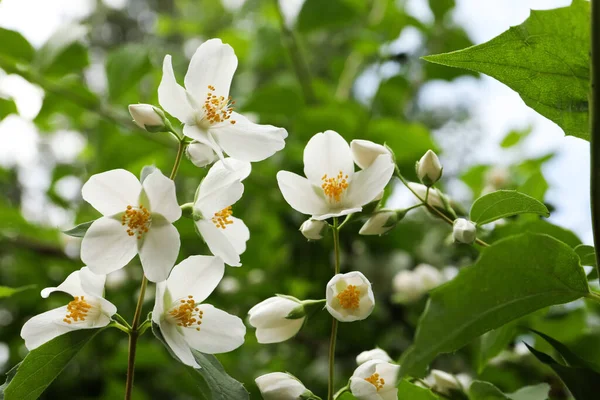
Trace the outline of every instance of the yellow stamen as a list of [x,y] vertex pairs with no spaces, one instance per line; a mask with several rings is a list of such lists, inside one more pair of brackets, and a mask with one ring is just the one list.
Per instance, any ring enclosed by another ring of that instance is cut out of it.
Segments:
[[126,210],[121,217],[121,221],[122,225],[128,227],[126,228],[128,236],[133,236],[137,235],[137,240],[141,239],[144,233],[147,233],[151,224],[151,215],[149,211],[145,208],[143,204],[140,204],[138,208],[128,205]]
[[323,182],[321,186],[326,196],[331,200],[338,202],[340,202],[342,195],[349,185],[347,179],[348,181],[348,175],[344,175],[341,170],[336,177],[327,178],[329,177],[326,173],[321,179]]
[[189,295],[187,300],[180,300],[180,305],[172,309],[169,313],[170,316],[176,320],[177,326],[186,327],[193,327],[193,325],[197,325],[195,330],[200,331],[200,325],[202,324],[203,312],[196,307],[196,303],[192,295]]
[[[234,109],[233,105],[235,104],[231,97],[226,98],[223,96],[218,96],[213,93],[216,90],[214,86],[208,85],[209,91],[205,100],[204,105],[205,114],[204,118],[211,124],[223,122],[230,119]],[[231,120],[230,123],[235,124],[236,120]]]
[[73,322],[84,321],[89,311],[92,307],[84,298],[84,296],[75,296],[73,301],[69,302],[67,306],[67,313],[63,321],[69,324]]
[[342,308],[347,309],[356,309],[359,307],[360,299],[359,301],[360,292],[355,285],[348,285],[345,290],[341,292],[336,296],[339,301]]
[[378,373],[375,373],[370,376],[371,377],[365,378],[366,381],[370,383],[374,386],[376,387],[377,391],[381,390],[384,386],[385,385],[385,381],[382,377],[381,379]]
[[233,214],[231,205],[218,212],[216,212],[212,218],[212,222],[214,223],[217,228],[226,229],[227,225],[233,224],[233,222],[230,218]]

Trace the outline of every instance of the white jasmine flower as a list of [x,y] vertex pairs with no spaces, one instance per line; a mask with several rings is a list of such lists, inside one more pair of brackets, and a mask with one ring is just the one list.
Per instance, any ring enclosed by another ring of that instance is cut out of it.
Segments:
[[392,154],[388,148],[382,145],[366,140],[353,140],[350,144],[352,155],[355,163],[362,169],[368,168],[376,160],[379,155],[388,155],[392,156]]
[[294,310],[302,306],[300,302],[287,297],[274,296],[265,300],[251,308],[249,312],[249,324],[256,328],[256,336],[259,343],[275,343],[282,342],[289,339],[298,333],[304,323],[306,316],[294,319],[285,318]]
[[258,387],[264,400],[299,400],[302,398],[310,398],[312,394],[299,380],[290,374],[278,372],[262,375],[255,379],[256,384]]
[[143,129],[151,132],[155,132],[166,129],[165,116],[162,110],[149,104],[131,104],[128,108],[131,115],[136,125]]
[[476,225],[472,222],[463,218],[458,218],[454,221],[453,228],[453,237],[455,241],[462,243],[471,244],[476,240]]
[[33,317],[24,324],[21,331],[21,336],[25,341],[27,349],[32,350],[61,335],[74,330],[100,328],[109,324],[112,316],[118,311],[111,302],[103,298],[105,275],[97,275],[91,272],[86,266],[79,270],[71,273],[59,287],[49,287],[41,290],[41,296],[46,299],[52,292],[59,291],[71,294],[75,298],[65,306],[48,311]]
[[300,230],[304,237],[310,240],[319,240],[323,238],[323,234],[327,227],[327,222],[319,220],[314,220],[309,218],[301,225]]
[[352,394],[359,400],[397,400],[398,393],[397,384],[400,366],[396,365],[380,360],[370,360],[358,366],[350,379],[350,389]]
[[245,117],[233,110],[234,102],[229,95],[231,83],[238,63],[237,58],[231,46],[222,43],[220,39],[211,39],[200,45],[191,59],[185,79],[185,89],[177,83],[173,70],[170,55],[165,56],[163,64],[163,75],[158,91],[159,103],[169,113],[184,123],[183,134],[212,148],[221,160],[224,152],[235,159],[251,162],[259,161],[269,157],[285,146],[286,130],[269,125],[261,125],[253,123]]
[[354,271],[344,274],[336,274],[328,283],[326,289],[326,308],[333,317],[342,322],[349,322],[366,319],[371,313],[375,304],[374,296],[372,291],[371,284],[361,272]]
[[428,150],[416,164],[416,172],[418,177],[421,182],[427,186],[431,186],[437,182],[441,178],[443,169],[438,157],[432,150]]
[[241,182],[248,176],[251,170],[251,163],[232,159],[226,159],[227,167],[224,166],[224,161],[218,161],[210,169],[207,175],[200,184],[193,206],[193,210],[196,228],[207,244],[211,252],[216,256],[222,258],[225,263],[231,266],[241,266],[240,255],[246,250],[246,243],[250,236],[249,230],[242,220],[233,216],[232,205],[240,199],[245,188]]
[[131,173],[122,169],[116,169],[91,176],[82,189],[82,197],[104,216],[92,223],[84,237],[81,246],[81,258],[95,274],[107,274],[123,267],[138,253],[144,272],[149,281],[157,282],[165,279],[176,260],[180,245],[180,235],[172,223],[180,218],[181,210],[177,201],[174,182],[166,177],[158,170],[151,173],[142,183]]
[[224,264],[220,258],[211,256],[191,256],[174,267],[166,281],[158,282],[156,286],[156,298],[152,316],[153,323],[157,323],[166,342],[171,349],[184,364],[197,368],[199,367],[193,356],[191,349],[210,354],[222,353],[232,351],[243,344],[246,329],[241,319],[216,308],[211,305],[202,303],[214,290],[224,276]]
[[356,357],[356,361],[358,365],[364,364],[365,362],[373,360],[379,360],[387,362],[391,362],[393,361],[385,350],[379,348],[375,348],[375,349],[364,351]]
[[293,208],[304,214],[311,215],[313,219],[322,220],[332,217],[341,216],[361,211],[363,205],[367,204],[377,197],[390,180],[394,170],[394,164],[389,154],[379,155],[371,165],[363,170],[355,173],[353,160],[349,145],[339,134],[333,131],[327,131],[323,133],[318,133],[311,138],[304,149],[304,171],[306,178],[287,171],[279,171],[277,175],[278,184],[285,199]]
[[213,150],[210,146],[196,141],[194,141],[188,145],[186,149],[186,153],[191,162],[198,167],[204,167],[215,162],[218,158],[217,154]]

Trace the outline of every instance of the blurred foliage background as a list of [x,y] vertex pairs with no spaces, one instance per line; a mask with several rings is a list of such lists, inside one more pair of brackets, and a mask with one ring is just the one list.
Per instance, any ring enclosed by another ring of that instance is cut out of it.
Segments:
[[[421,88],[432,80],[451,80],[470,72],[424,63],[419,56],[464,48],[472,44],[465,31],[448,17],[455,0],[429,0],[434,21],[428,25],[406,14],[402,0],[306,0],[294,19],[276,1],[130,0],[123,9],[113,9],[98,2],[94,12],[77,26],[65,26],[36,50],[17,32],[0,29],[0,67],[6,74],[17,74],[44,90],[43,105],[33,121],[39,133],[36,156],[28,164],[5,162],[0,170],[0,284],[8,287],[36,286],[0,300],[0,342],[4,372],[27,354],[19,332],[25,320],[36,314],[64,304],[67,298],[57,294],[42,302],[39,289],[59,284],[72,270],[80,268],[78,241],[59,231],[98,217],[98,213],[80,198],[79,187],[93,174],[120,167],[138,173],[144,165],[154,165],[168,173],[175,157],[175,143],[166,135],[143,132],[130,121],[126,106],[134,102],[156,104],[163,55],[172,54],[177,77],[183,77],[192,53],[203,40],[217,36],[234,47],[240,63],[231,90],[239,110],[264,123],[285,127],[290,133],[285,149],[266,161],[254,164],[242,200],[233,207],[235,215],[244,219],[252,234],[240,268],[227,268],[226,277],[208,302],[241,317],[255,304],[277,293],[316,299],[324,297],[324,286],[332,274],[332,238],[308,243],[297,230],[305,218],[287,206],[276,185],[275,174],[280,169],[302,172],[302,148],[314,133],[333,128],[349,140],[362,138],[390,145],[403,174],[414,181],[414,163],[429,148],[439,150],[433,130],[448,124],[457,125],[451,156],[447,147],[441,157],[460,166],[446,169],[442,185],[463,183],[462,207],[468,209],[470,199],[492,189],[516,188],[543,201],[548,186],[541,168],[553,155],[519,161],[507,168],[484,164],[460,169],[476,146],[478,132],[460,133],[460,125],[469,119],[468,108],[421,109],[418,101]],[[476,248],[450,244],[450,229],[424,212],[417,211],[384,237],[359,237],[360,217],[342,232],[342,271],[361,270],[373,283],[377,305],[370,319],[340,325],[337,350],[339,388],[351,374],[357,353],[379,345],[396,359],[410,344],[425,298],[403,305],[394,300],[393,275],[426,262],[440,270],[468,265],[478,256]],[[545,381],[553,384],[553,396],[566,399],[566,394],[550,371],[521,351],[520,340],[534,341],[524,330],[531,326],[590,354],[600,354],[598,311],[581,301],[534,314],[512,325],[496,354],[504,347],[504,352],[486,367],[478,343],[436,360],[435,367],[453,373],[463,372],[492,382],[505,391],[513,391],[525,385]],[[282,344],[258,345],[250,326],[243,347],[218,357],[230,375],[245,384],[253,398],[260,398],[253,379],[266,372],[290,371],[316,393],[325,393],[330,317],[325,311],[314,316],[296,338]],[[117,330],[105,330],[85,349],[50,387],[42,398],[112,399],[122,397],[126,373],[127,337]],[[138,399],[193,399],[198,390],[184,367],[175,361],[150,333],[139,342],[134,397]],[[108,277],[107,296],[127,319],[132,317],[142,270],[136,259],[128,267]],[[522,216],[484,234],[490,242],[520,230],[551,232],[573,246],[582,242],[572,233],[531,216]],[[178,201],[189,202],[205,172],[184,160],[177,178]],[[180,259],[208,252],[188,218],[175,223],[183,238]],[[397,53],[391,45],[405,29],[417,30],[425,40],[417,53]],[[516,149],[529,131],[508,132],[500,151]],[[9,119],[19,112],[12,98],[1,97],[0,118]],[[405,194],[395,181],[386,197],[391,205]],[[150,312],[153,298],[149,295],[145,310]]]

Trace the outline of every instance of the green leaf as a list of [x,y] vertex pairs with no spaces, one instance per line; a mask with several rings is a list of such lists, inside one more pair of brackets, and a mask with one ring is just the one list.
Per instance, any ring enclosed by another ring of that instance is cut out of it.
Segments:
[[36,400],[54,380],[79,351],[94,337],[99,333],[100,329],[81,329],[64,334],[29,352],[25,358],[18,366],[14,375],[9,381],[3,392],[5,400]]
[[523,130],[514,130],[509,132],[504,138],[500,145],[504,148],[509,148],[516,145],[522,140],[528,136],[532,131],[531,127]]
[[470,220],[480,225],[485,224],[507,217],[525,213],[531,213],[543,216],[547,218],[550,214],[546,206],[542,203],[534,198],[519,192],[506,190],[500,190],[483,196],[475,200],[470,212]]
[[398,399],[405,400],[403,399],[418,400],[439,400],[439,397],[433,393],[428,389],[418,386],[406,380],[402,380],[398,386]]
[[575,247],[574,249],[577,254],[580,258],[582,265],[595,267],[596,263],[595,250],[593,246],[585,245],[582,244]]
[[147,47],[139,44],[127,44],[117,49],[108,56],[106,63],[106,69],[108,84],[109,97],[114,100],[119,98],[131,88],[138,84],[142,77],[151,70],[151,66]]
[[297,25],[298,30],[302,32],[306,32],[318,29],[337,29],[353,25],[354,22],[358,21],[361,16],[362,12],[365,8],[366,4],[360,0],[329,0],[325,2],[321,0],[306,0],[298,16]]
[[534,221],[528,221],[510,222],[505,225],[496,227],[493,232],[492,237],[492,241],[514,235],[526,232],[545,234],[549,235],[565,243],[573,248],[581,244],[581,240],[571,231],[552,224],[545,220],[538,219]]
[[544,400],[548,399],[550,389],[549,385],[545,383],[533,386],[529,386],[522,388],[511,394],[505,394],[492,384],[488,382],[478,381],[474,381],[469,388],[469,399],[472,400]]
[[455,0],[429,0],[429,6],[434,15],[436,20],[442,20],[449,11],[455,7]]
[[31,289],[36,287],[36,285],[26,285],[28,286],[24,286],[17,288],[13,288],[4,286],[0,286],[0,298],[4,298],[9,297],[15,294],[26,290]]
[[[205,354],[192,349],[192,353],[196,361],[201,367],[197,369],[191,369],[196,372],[193,375],[199,387],[201,392],[207,400],[245,400],[249,399],[249,394],[241,383],[228,375],[218,360],[214,355]],[[152,331],[157,338],[167,349],[172,356],[179,361],[178,357],[174,354],[166,342],[157,324],[152,323]]]
[[530,313],[551,305],[566,303],[589,294],[586,278],[576,253],[569,246],[549,236],[527,233],[502,240],[483,250],[479,259],[474,265],[463,269],[456,278],[432,291],[426,309],[419,322],[413,346],[401,358],[401,373],[416,376],[422,375],[428,365],[438,354],[456,351],[484,333]]
[[62,232],[70,236],[83,238],[85,234],[94,221],[89,221],[79,224],[70,230],[64,231]]
[[535,330],[531,330],[536,334],[541,337],[547,342],[561,355],[564,360],[569,366],[576,367],[588,368],[600,374],[600,364],[593,363],[583,359],[578,355],[572,351],[565,345],[559,341],[541,332]]
[[58,30],[45,42],[36,55],[34,63],[36,68],[40,71],[46,74],[56,76],[63,76],[75,72],[79,72],[89,64],[87,48],[83,43],[87,30],[83,25],[70,25],[62,27]]
[[0,43],[3,43],[0,47],[0,55],[7,56],[17,61],[29,62],[33,59],[35,52],[34,48],[31,45],[20,33],[2,28],[0,28]]
[[345,392],[336,399],[340,400],[357,400],[357,398],[349,392]]
[[8,99],[0,97],[0,120],[4,119],[4,118],[10,114],[18,114],[18,110],[15,103],[12,99]]
[[519,93],[526,104],[544,116],[558,124],[566,134],[589,140],[588,111],[589,74],[590,22],[590,3],[584,0],[574,0],[571,6],[550,10],[532,10],[530,16],[523,24],[513,27],[490,41],[483,44],[452,52],[424,57],[428,61],[439,64],[481,72],[497,79]]
[[489,361],[503,350],[511,343],[517,332],[517,327],[515,322],[513,322],[500,327],[483,334],[480,338],[479,346],[477,354],[476,365],[478,373],[482,372]]

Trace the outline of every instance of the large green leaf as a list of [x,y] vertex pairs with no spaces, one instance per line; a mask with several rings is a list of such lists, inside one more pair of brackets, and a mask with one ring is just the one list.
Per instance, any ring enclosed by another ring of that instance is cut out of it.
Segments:
[[[249,394],[242,384],[227,374],[223,367],[215,356],[192,350],[193,355],[200,368],[192,370],[196,372],[192,374],[196,381],[200,390],[203,399],[212,400],[245,400],[249,399]],[[153,323],[152,328],[153,333],[166,348],[173,357],[179,361],[166,342],[158,326]]]
[[586,278],[576,253],[567,245],[549,236],[528,233],[510,237],[495,243],[483,251],[478,261],[472,266],[463,269],[455,279],[431,292],[431,297],[417,329],[414,344],[403,356],[401,362],[401,373],[418,376],[423,374],[427,366],[438,354],[456,351],[482,334],[539,309],[552,305],[566,303],[589,294]]
[[432,392],[428,389],[418,386],[406,380],[402,380],[398,386],[398,400],[439,400],[439,397]]
[[534,198],[519,192],[507,190],[500,190],[485,195],[477,199],[472,206],[470,213],[470,219],[474,222],[480,225],[495,221],[502,218],[525,213],[531,213],[540,215],[547,217],[550,215],[548,210],[544,204]]
[[35,51],[31,45],[20,33],[2,28],[0,28],[0,56],[7,56],[18,61],[29,62],[33,59]]
[[85,329],[70,332],[62,335],[29,352],[25,358],[18,366],[14,374],[14,369],[9,372],[7,384],[3,392],[4,400],[32,400],[37,399],[62,371],[71,360],[93,337],[99,333],[100,329]]
[[584,0],[574,0],[571,6],[552,10],[532,10],[530,16],[523,24],[513,27],[490,41],[483,44],[452,52],[424,57],[428,61],[444,65],[472,70],[490,75],[517,91],[527,105],[559,125],[567,134],[589,140],[588,113],[589,72],[590,22],[589,2]]
[[472,400],[547,400],[550,388],[549,384],[541,384],[522,388],[511,394],[505,394],[492,384],[488,382],[478,381],[474,381],[469,389],[469,399]]
[[476,366],[479,373],[483,371],[489,360],[496,356],[511,343],[517,332],[517,327],[515,321],[483,334],[480,338],[476,361]]
[[149,59],[147,47],[136,44],[127,44],[110,53],[107,59],[106,66],[106,70],[108,82],[109,95],[111,99],[118,99],[131,88],[138,84],[141,78],[150,71],[151,67]]

